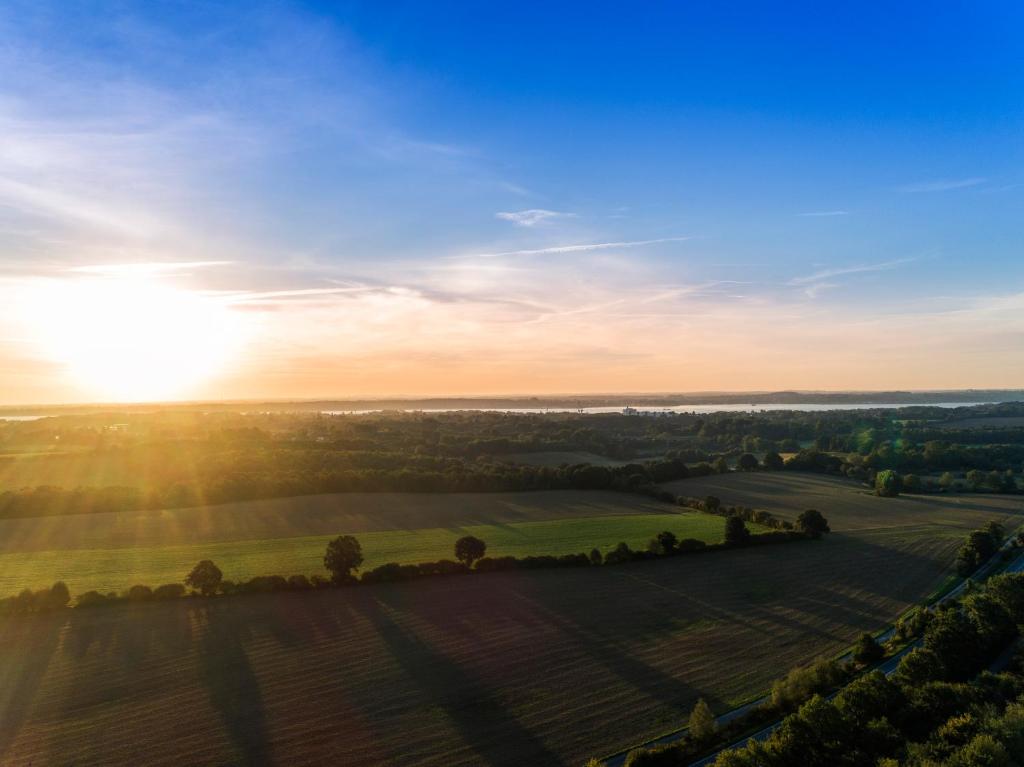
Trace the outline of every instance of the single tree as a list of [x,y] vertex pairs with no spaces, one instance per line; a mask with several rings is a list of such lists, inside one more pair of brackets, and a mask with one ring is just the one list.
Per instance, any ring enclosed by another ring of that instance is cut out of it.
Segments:
[[663,531],[656,536],[655,539],[660,549],[660,553],[665,554],[672,554],[676,549],[678,541],[677,536],[670,531]]
[[48,608],[62,608],[67,606],[70,601],[70,593],[66,584],[62,581],[57,581],[49,590],[47,601]]
[[946,470],[941,476],[938,483],[941,488],[948,491],[954,487],[955,483],[955,479],[952,473]]
[[705,700],[701,698],[696,703],[691,713],[688,721],[689,733],[690,737],[698,742],[706,742],[714,735],[717,729],[717,724],[714,716]]
[[703,504],[704,510],[711,513],[714,513],[718,511],[721,505],[720,499],[714,496],[710,495],[705,497]]
[[765,456],[763,460],[764,468],[770,470],[780,470],[784,468],[784,461],[778,452],[770,451]]
[[589,557],[591,565],[598,566],[603,563],[603,556],[601,552],[598,548],[593,548],[590,553]]
[[875,492],[878,496],[885,497],[895,497],[899,495],[900,487],[900,477],[895,471],[887,469],[879,472],[875,478]]
[[976,468],[967,472],[965,476],[968,484],[971,490],[976,492],[980,490],[985,480],[985,474]]
[[725,527],[725,542],[728,544],[741,544],[747,541],[750,537],[750,533],[743,519],[736,515],[732,515],[726,518]]
[[468,567],[472,567],[474,562],[482,558],[485,554],[487,546],[484,541],[474,536],[469,535],[461,538],[456,541],[454,549],[456,559],[462,562]]
[[714,462],[713,466],[716,473],[721,474],[728,473],[730,469],[727,461],[724,457],[720,457]]
[[858,640],[854,648],[852,657],[856,662],[867,665],[874,663],[880,660],[884,657],[885,651],[870,633],[864,633]]
[[342,535],[329,542],[327,546],[323,562],[325,569],[331,573],[332,579],[335,583],[342,583],[352,580],[352,570],[358,570],[363,561],[363,557],[360,543],[355,537],[348,535]]
[[825,517],[818,510],[810,509],[801,513],[797,519],[797,529],[809,537],[816,539],[820,538],[825,533],[830,532],[830,527]]
[[756,457],[750,453],[743,453],[738,460],[738,466],[740,470],[745,472],[754,471],[759,468],[759,463]]
[[216,593],[223,577],[222,571],[210,560],[201,560],[184,579],[184,583],[191,588],[199,590],[203,596],[211,596]]

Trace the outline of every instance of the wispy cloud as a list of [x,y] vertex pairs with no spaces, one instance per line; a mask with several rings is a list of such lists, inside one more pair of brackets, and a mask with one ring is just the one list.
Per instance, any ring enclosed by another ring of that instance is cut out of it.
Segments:
[[632,248],[664,243],[689,241],[695,238],[691,236],[643,240],[580,244],[559,246],[537,249],[527,249],[492,253],[474,254],[469,258],[492,258],[572,253],[624,248]]
[[793,278],[787,283],[792,286],[800,286],[823,282],[828,279],[844,275],[873,272],[886,271],[893,269],[903,264],[915,261],[915,258],[903,258],[890,261],[872,264],[865,264],[825,269],[812,274]]
[[844,216],[849,215],[849,211],[843,210],[831,210],[827,211],[822,211],[798,213],[797,216],[802,217],[825,217]]
[[544,209],[529,209],[525,210],[512,212],[500,212],[496,213],[496,218],[510,222],[519,226],[528,227],[534,227],[545,224],[557,219],[575,217],[575,214]]
[[817,298],[819,294],[827,290],[839,287],[838,283],[822,281],[824,282],[813,283],[809,285],[804,289],[804,293],[807,297],[812,299]]
[[105,275],[129,275],[170,274],[188,270],[229,265],[234,262],[228,261],[193,261],[191,262],[160,262],[138,263],[104,264],[89,265],[74,267],[67,271],[79,273]]
[[942,179],[905,185],[898,188],[899,191],[906,193],[916,193],[939,192],[971,187],[977,186],[985,183],[988,179],[981,177],[970,177],[961,179]]

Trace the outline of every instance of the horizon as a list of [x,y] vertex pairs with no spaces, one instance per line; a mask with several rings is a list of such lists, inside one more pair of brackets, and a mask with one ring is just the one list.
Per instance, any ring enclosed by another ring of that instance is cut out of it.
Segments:
[[[850,399],[846,404],[890,404],[902,406],[933,405],[934,401],[912,402],[887,402],[878,398],[884,395],[899,397],[925,397],[931,395],[949,395],[954,398],[947,402],[963,406],[978,404],[988,405],[1009,403],[1017,400],[983,399],[987,395],[1018,394],[1024,396],[1024,388],[968,388],[964,389],[887,389],[867,390],[819,389],[667,391],[636,391],[468,394],[448,394],[425,396],[405,394],[379,394],[360,396],[331,396],[283,398],[183,399],[149,400],[96,400],[7,403],[0,404],[0,421],[5,412],[46,409],[153,408],[185,408],[205,406],[227,407],[249,405],[277,405],[346,404],[446,402],[520,402],[529,401],[550,402],[574,400],[611,402],[614,406],[630,404],[630,397],[638,400],[637,404],[655,407],[670,406],[663,403],[675,398],[678,406],[708,406],[718,404],[744,404],[721,402],[725,400],[763,399],[771,397],[790,396],[804,401],[784,404],[815,404],[813,397],[820,396],[828,400],[839,397],[862,397],[862,400]],[[978,394],[979,400],[956,399]]]
[[244,10],[173,3],[118,6],[15,2],[0,11],[0,66],[19,75],[0,87],[0,404],[538,396],[628,393],[1012,389],[1024,376],[1024,260],[1020,259],[1022,64],[1018,41],[1024,10],[1007,2],[974,9],[847,9],[819,15],[809,3],[780,10],[652,7],[635,14],[569,4],[537,12],[434,3],[385,8],[369,3],[257,3]]

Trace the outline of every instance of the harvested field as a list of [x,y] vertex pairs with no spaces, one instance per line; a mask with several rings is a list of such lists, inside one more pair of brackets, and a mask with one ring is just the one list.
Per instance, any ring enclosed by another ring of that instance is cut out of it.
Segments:
[[318,765],[326,762],[366,765],[573,765],[677,726],[700,695],[719,711],[760,690],[784,669],[822,653],[837,652],[863,631],[876,628],[937,585],[950,562],[952,541],[912,532],[889,539],[884,546],[845,532],[824,540],[587,570],[517,572],[324,592],[117,607],[0,621],[0,762],[7,764],[241,764]]
[[718,496],[724,505],[737,505],[766,510],[783,518],[794,519],[803,509],[816,508],[827,517],[834,531],[894,530],[912,527],[930,530],[931,534],[960,536],[995,519],[1014,525],[1015,518],[1024,521],[1024,503],[1019,496],[972,494],[902,495],[897,498],[880,498],[859,482],[815,473],[785,472],[734,473],[689,479],[668,483],[664,487],[675,494],[695,497]]

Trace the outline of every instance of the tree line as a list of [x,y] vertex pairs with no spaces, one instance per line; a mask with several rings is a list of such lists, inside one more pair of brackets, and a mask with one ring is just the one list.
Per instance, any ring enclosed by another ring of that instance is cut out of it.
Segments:
[[[794,670],[773,685],[768,702],[748,716],[720,727],[706,705],[700,700],[691,714],[687,736],[670,745],[633,751],[625,762],[630,767],[684,767],[718,742],[727,742],[788,712],[778,729],[763,741],[750,741],[745,747],[720,753],[715,767],[786,767],[797,764],[812,767],[964,767],[1024,764],[1024,666],[1019,652],[1000,673],[985,670],[1013,644],[1024,621],[1024,573],[996,575],[960,601],[948,601],[934,610],[919,610],[914,618],[921,645],[906,654],[889,678],[877,670],[857,677],[857,670],[874,664],[884,652],[870,636],[859,641],[851,664],[827,660]],[[906,641],[905,635],[892,641]]]
[[[386,563],[359,573],[364,561],[361,544],[355,536],[341,534],[327,544],[322,565],[329,575],[262,575],[238,583],[225,579],[221,570],[212,560],[202,560],[178,583],[165,584],[154,588],[139,583],[122,593],[87,591],[77,597],[76,607],[94,607],[124,602],[161,601],[193,595],[202,597],[283,591],[303,591],[378,583],[390,583],[432,577],[546,568],[610,566],[665,557],[819,538],[829,525],[816,511],[796,529],[752,535],[741,516],[733,515],[726,518],[724,542],[711,545],[697,539],[679,539],[670,531],[663,531],[652,538],[645,549],[635,550],[622,541],[605,554],[595,547],[590,553],[488,557],[486,542],[474,536],[462,536],[454,545],[454,559],[415,563]],[[0,613],[30,613],[66,607],[71,599],[66,584],[57,583],[52,588],[34,592],[27,589],[15,596],[0,600]]]

